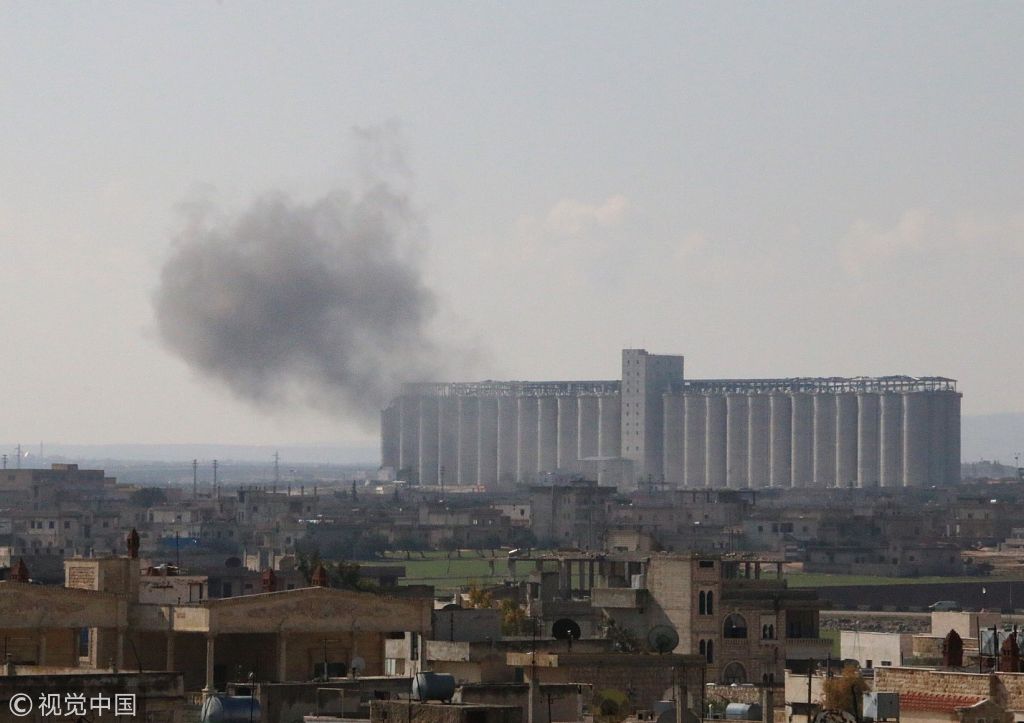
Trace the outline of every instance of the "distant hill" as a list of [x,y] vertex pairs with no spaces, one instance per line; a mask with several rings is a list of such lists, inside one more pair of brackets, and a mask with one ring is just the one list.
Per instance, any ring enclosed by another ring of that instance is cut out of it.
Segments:
[[988,415],[966,416],[962,417],[962,461],[967,462],[982,460],[997,461],[1007,465],[1014,465],[1014,455],[1019,454],[1024,462],[1024,413],[1001,413]]
[[[100,462],[111,460],[145,462],[172,462],[217,459],[223,462],[272,463],[275,452],[279,453],[281,468],[291,464],[329,464],[377,466],[380,455],[378,447],[342,446],[284,446],[278,447],[247,445],[209,444],[120,444],[98,445],[54,444],[43,445],[43,456],[40,461],[38,445],[23,445],[26,456],[22,466],[31,467],[41,462],[46,465],[52,462]],[[6,444],[3,449],[13,449],[15,444]]]

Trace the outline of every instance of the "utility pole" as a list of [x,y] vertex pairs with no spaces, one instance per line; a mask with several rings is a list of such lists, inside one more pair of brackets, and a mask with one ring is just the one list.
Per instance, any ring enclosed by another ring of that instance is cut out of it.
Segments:
[[193,499],[198,499],[198,480],[197,476],[198,464],[198,460],[194,458],[192,462],[193,474]]
[[22,448],[19,442],[16,448],[17,454],[17,469],[21,469],[22,465]]

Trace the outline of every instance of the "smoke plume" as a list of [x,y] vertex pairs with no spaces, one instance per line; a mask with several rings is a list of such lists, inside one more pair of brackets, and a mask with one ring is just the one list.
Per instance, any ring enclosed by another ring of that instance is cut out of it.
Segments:
[[224,383],[239,396],[261,404],[300,401],[337,415],[359,414],[370,420],[402,383],[435,377],[442,355],[428,328],[437,310],[435,295],[423,282],[414,239],[419,225],[406,196],[380,181],[359,195],[337,193],[305,205],[280,194],[262,197],[235,218],[195,220],[180,237],[163,269],[154,302],[158,330],[165,344],[201,374]]

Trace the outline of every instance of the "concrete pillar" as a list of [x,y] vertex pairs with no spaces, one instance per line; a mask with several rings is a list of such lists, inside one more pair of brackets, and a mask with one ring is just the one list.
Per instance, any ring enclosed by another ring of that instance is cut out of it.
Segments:
[[439,406],[437,397],[424,396],[420,398],[419,423],[419,471],[418,478],[420,484],[434,486],[438,484],[439,450]]
[[449,485],[457,484],[458,474],[458,428],[459,418],[457,401],[455,397],[440,397],[439,402],[439,470],[438,475],[440,484],[443,476],[443,483]]
[[929,421],[929,399],[927,394],[922,392],[908,392],[903,394],[903,486],[923,486],[928,483]]
[[685,408],[683,395],[678,394],[665,394],[663,401],[663,467],[666,486],[670,488],[677,488],[683,485],[685,465]]
[[286,635],[283,631],[278,633],[277,638],[278,645],[277,656],[277,678],[278,682],[287,682],[287,640]]
[[756,394],[748,398],[749,411],[748,422],[748,483],[751,488],[764,488],[770,485],[770,446],[771,442],[770,415],[770,399],[768,395]]
[[205,678],[205,685],[202,692],[204,701],[215,693],[214,682],[215,641],[215,635],[211,634],[207,634],[206,639]]
[[172,631],[168,631],[165,636],[165,667],[167,671],[176,671],[175,654],[175,633]]
[[791,400],[788,394],[780,393],[772,393],[770,397],[770,486],[787,488],[792,485],[792,471]]
[[464,396],[458,398],[458,485],[463,486],[469,486],[476,485],[478,480],[479,417],[479,401],[478,397]]
[[837,442],[836,431],[837,420],[836,403],[836,394],[826,392],[813,395],[814,415],[813,479],[815,488],[828,488],[836,486],[836,446]]
[[947,463],[946,458],[946,448],[948,437],[946,426],[948,422],[947,407],[946,403],[948,392],[937,391],[927,393],[929,409],[928,414],[928,483],[932,485],[942,485],[946,484]]
[[748,398],[746,394],[727,394],[726,399],[726,434],[727,452],[726,485],[731,488],[748,488],[749,454],[748,436],[749,426],[749,411]]
[[688,394],[684,396],[684,473],[683,486],[689,488],[705,486],[706,478],[705,466],[706,460],[706,403],[704,395]]
[[544,396],[537,399],[538,412],[537,431],[538,469],[542,472],[553,472],[557,467],[557,436],[558,414],[558,399],[553,396]]
[[792,412],[791,429],[792,439],[792,481],[793,487],[809,487],[813,485],[813,441],[814,437],[813,422],[813,399],[810,394],[802,393],[795,393],[791,395]]
[[961,477],[961,403],[962,395],[957,392],[949,392],[946,398],[946,413],[947,417],[946,430],[947,437],[946,446],[946,463],[945,484],[958,484]]
[[621,442],[621,398],[617,395],[603,395],[599,397],[599,413],[600,421],[599,425],[598,454],[602,457],[622,457]]
[[858,393],[858,487],[868,487],[877,486],[880,481],[880,401],[878,393]]
[[586,395],[577,398],[579,447],[578,452],[578,458],[583,459],[598,456],[600,418],[599,401],[597,396]]
[[400,448],[400,412],[396,401],[381,412],[381,466],[386,467],[390,466],[397,470],[399,466]]
[[897,393],[883,393],[880,398],[880,485],[884,487],[902,487],[902,396]]
[[498,397],[497,403],[498,407],[497,478],[501,486],[506,487],[514,483],[516,476],[518,442],[517,401],[515,397],[507,396]]
[[852,487],[856,485],[857,473],[857,400],[856,395],[851,393],[842,393],[837,396],[837,405],[836,416],[837,420],[836,441],[836,487]]
[[713,394],[706,397],[706,459],[705,463],[706,477],[705,486],[712,488],[724,488],[726,484],[727,424],[727,408],[725,395]]
[[400,397],[399,403],[400,417],[399,468],[406,479],[415,483],[419,483],[415,478],[419,469],[419,400],[415,397]]
[[517,470],[516,475],[517,481],[524,482],[531,482],[535,481],[538,469],[537,440],[538,436],[538,412],[537,397],[522,396],[518,398],[517,418],[518,422]]
[[498,399],[493,397],[481,397],[479,401],[479,447],[478,451],[479,481],[486,489],[492,489],[497,485],[498,477]]
[[578,469],[578,449],[579,445],[577,399],[573,396],[558,397],[557,408],[557,468],[561,470],[574,471]]

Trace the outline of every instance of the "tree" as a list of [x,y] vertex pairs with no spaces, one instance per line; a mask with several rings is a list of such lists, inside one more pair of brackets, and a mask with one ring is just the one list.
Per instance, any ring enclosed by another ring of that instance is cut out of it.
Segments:
[[493,595],[491,592],[479,587],[475,584],[469,586],[467,594],[467,601],[470,608],[489,608],[493,607]]
[[858,717],[862,694],[870,690],[870,685],[863,677],[858,668],[852,665],[847,665],[839,676],[827,678],[823,687],[826,708],[844,710]]
[[523,634],[526,617],[525,611],[514,599],[506,598],[501,601],[500,606],[502,618],[502,634],[509,636]]

